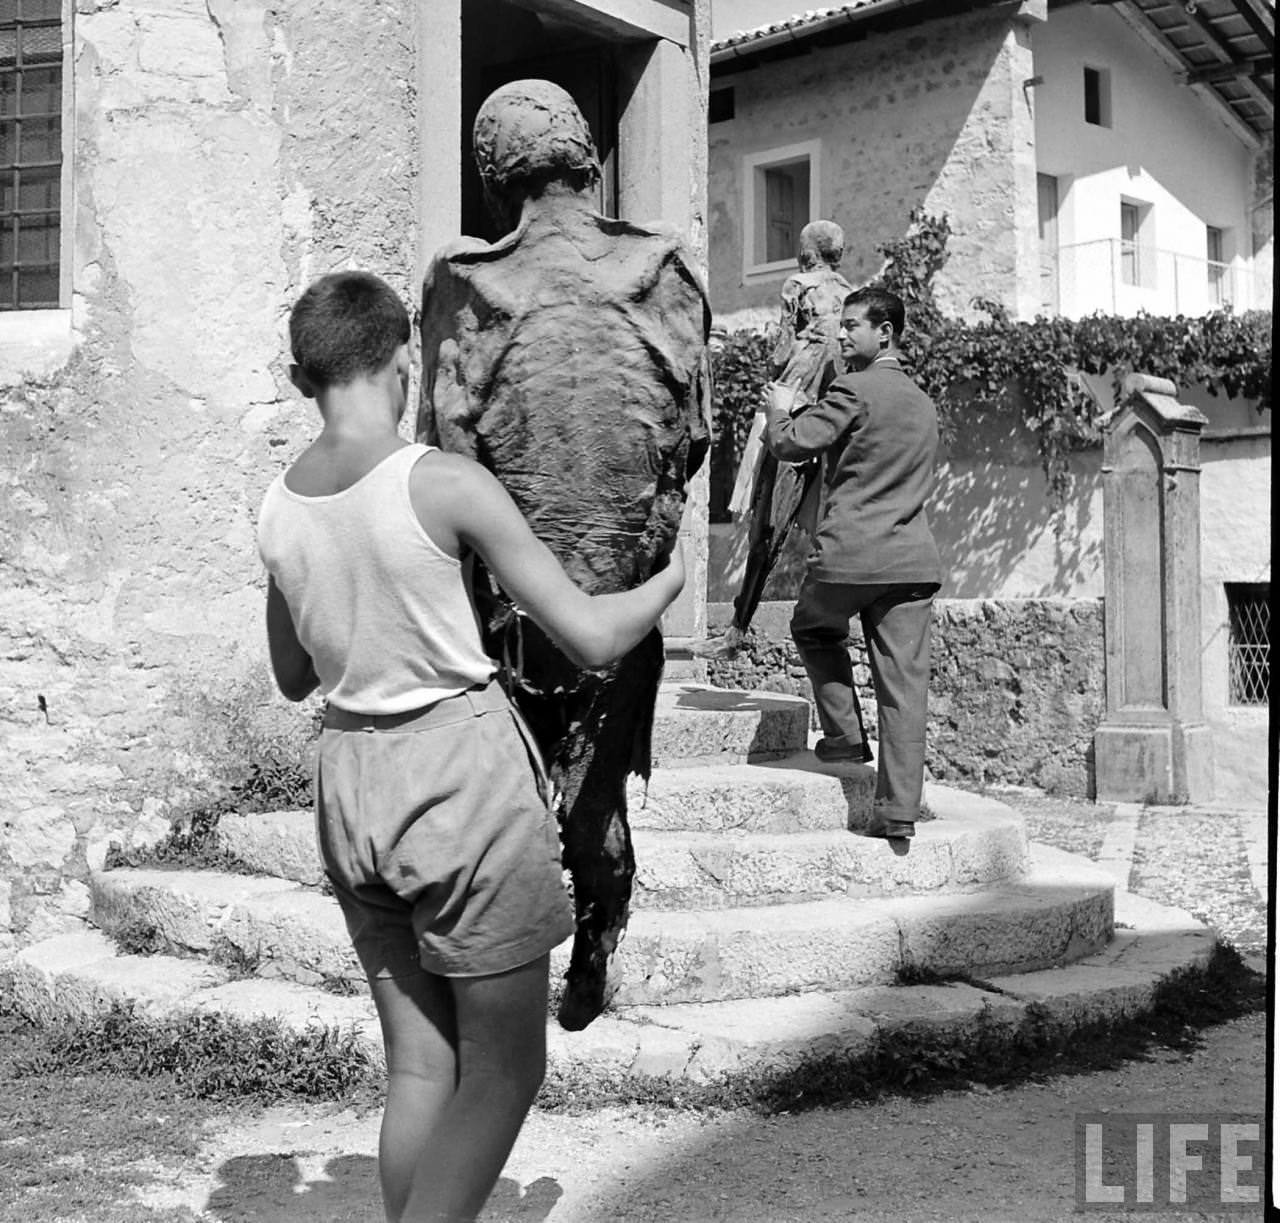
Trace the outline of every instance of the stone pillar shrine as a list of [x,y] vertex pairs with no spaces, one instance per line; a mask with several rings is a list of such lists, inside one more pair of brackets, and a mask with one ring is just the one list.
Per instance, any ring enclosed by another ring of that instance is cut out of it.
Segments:
[[1136,373],[1125,380],[1122,400],[1105,421],[1103,465],[1104,527],[1106,713],[1095,734],[1096,796],[1099,801],[1178,803],[1208,801],[1213,793],[1212,739],[1202,715],[1200,600],[1199,440],[1206,419],[1196,408],[1179,403],[1172,381]]

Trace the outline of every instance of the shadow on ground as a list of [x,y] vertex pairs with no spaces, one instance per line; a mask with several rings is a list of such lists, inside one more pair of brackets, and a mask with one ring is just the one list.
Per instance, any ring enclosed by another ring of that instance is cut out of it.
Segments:
[[[326,1162],[321,1176],[308,1180],[294,1154],[255,1154],[234,1157],[223,1162],[217,1174],[221,1184],[213,1191],[203,1209],[206,1216],[224,1223],[305,1223],[377,1223],[382,1217],[376,1159],[367,1155],[337,1156]],[[564,1192],[555,1179],[543,1175],[524,1188],[506,1176],[498,1182],[482,1214],[486,1223],[544,1223]]]

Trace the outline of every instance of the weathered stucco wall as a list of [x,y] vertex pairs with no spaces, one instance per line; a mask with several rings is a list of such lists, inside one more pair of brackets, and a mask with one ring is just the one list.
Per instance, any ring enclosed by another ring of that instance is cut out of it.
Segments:
[[1229,687],[1227,583],[1269,583],[1271,579],[1271,438],[1263,436],[1201,442],[1201,573],[1203,598],[1201,608],[1204,717],[1213,731],[1216,799],[1224,803],[1257,808],[1267,801],[1268,706],[1231,704]]
[[[1070,489],[1062,506],[1053,499],[1039,456],[1035,434],[1011,409],[975,403],[964,406],[953,431],[940,447],[935,487],[928,506],[929,521],[941,554],[943,573],[942,597],[960,599],[1095,598],[1102,596],[1102,511],[1100,447],[1070,456]],[[710,600],[731,601],[741,580],[730,544],[735,527],[718,523],[712,526]],[[807,544],[796,536],[766,589],[766,598],[794,598],[802,578]]]
[[[939,600],[935,603],[927,763],[936,780],[980,784],[1025,784],[1075,796],[1092,793],[1092,736],[1105,706],[1102,607],[1099,600]],[[791,603],[762,604],[747,646],[735,660],[712,663],[712,683],[810,696],[808,681],[788,632]],[[851,643],[856,684],[868,727],[874,733],[876,705],[864,646],[856,622]],[[711,623],[725,625],[732,613],[726,605],[712,606]]]
[[820,212],[843,226],[848,246],[842,270],[855,284],[872,277],[883,263],[877,246],[905,234],[913,207],[949,216],[954,234],[949,245],[950,258],[935,285],[940,304],[948,313],[965,314],[974,295],[997,297],[1016,311],[1033,310],[1038,274],[1034,244],[1036,207],[1034,125],[1030,100],[1021,83],[1033,74],[1028,30],[999,12],[947,18],[715,78],[713,88],[734,87],[736,117],[709,127],[709,176],[711,293],[719,324],[730,329],[776,318],[776,295],[786,272],[743,278],[744,156],[809,141],[820,141]]
[[9,387],[0,406],[0,953],[73,921],[86,910],[85,870],[101,862],[108,841],[159,835],[167,803],[201,785],[200,728],[186,717],[208,699],[226,700],[262,674],[262,589],[252,525],[267,482],[314,429],[313,409],[289,389],[282,355],[287,307],[309,278],[340,266],[364,266],[385,274],[410,301],[416,236],[413,5],[406,0],[272,4],[215,0],[78,0],[74,28],[75,162],[74,318],[80,343],[70,367],[50,380]]
[[[1054,502],[1037,455],[1035,435],[1010,412],[973,405],[941,452],[935,489],[927,511],[943,560],[942,606],[964,607],[965,601],[1080,600],[1089,607],[1104,594],[1101,447],[1091,448],[1070,456],[1071,487],[1063,506]],[[1209,396],[1202,388],[1189,388],[1179,397],[1204,409],[1213,435],[1202,442],[1200,490],[1204,716],[1214,733],[1217,802],[1258,808],[1267,800],[1267,708],[1229,703],[1228,616],[1224,583],[1270,582],[1271,439],[1266,433],[1270,412],[1260,416],[1252,403]],[[709,598],[715,603],[729,603],[739,589],[740,573],[731,563],[733,525],[711,526]],[[798,537],[789,545],[764,592],[769,600],[794,600],[804,573],[806,543]],[[1094,381],[1105,407],[1111,406],[1110,378]],[[772,624],[789,650],[785,620]],[[1097,621],[1099,659],[1102,627]]]

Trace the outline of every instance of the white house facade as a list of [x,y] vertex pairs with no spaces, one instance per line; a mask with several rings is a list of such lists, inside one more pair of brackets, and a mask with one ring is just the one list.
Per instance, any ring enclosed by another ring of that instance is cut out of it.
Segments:
[[1080,4],[1050,10],[1049,19],[1033,31],[1037,207],[1042,266],[1040,309],[1074,318],[1097,311],[1113,314],[1199,315],[1217,308],[1269,308],[1271,244],[1265,237],[1255,245],[1255,213],[1270,208],[1270,201],[1255,201],[1258,141],[1228,122],[1222,109],[1183,83],[1185,72],[1168,63],[1117,9]]
[[904,233],[913,207],[948,216],[954,233],[936,291],[945,310],[966,314],[974,297],[995,298],[1022,319],[1039,314],[1200,314],[1217,307],[1269,308],[1271,296],[1269,149],[1274,111],[1270,51],[1275,14],[1259,0],[1206,0],[1166,29],[1154,15],[1184,8],[1142,0],[948,4],[862,0],[719,37],[713,44],[709,139],[710,258],[713,299],[725,327],[763,322],[781,281],[793,265],[795,236],[806,221],[822,215],[843,225],[848,239],[847,275],[865,280],[880,267],[879,245]]
[[[1116,3],[946,4],[860,0],[736,33],[719,28],[713,45],[709,135],[710,278],[718,325],[727,331],[773,322],[781,280],[794,268],[794,240],[805,221],[820,216],[838,221],[846,233],[845,275],[856,284],[872,278],[883,265],[879,245],[906,233],[912,208],[947,215],[953,232],[934,292],[945,313],[969,316],[974,297],[995,298],[1017,318],[1103,314],[1201,315],[1214,308],[1271,308],[1271,169],[1274,11],[1261,0],[1200,0],[1194,5],[1122,0]],[[1266,794],[1271,455],[1269,411],[1183,386],[1179,394],[1209,417],[1201,447],[1201,613],[1205,716],[1214,733],[1220,799],[1255,804]],[[1065,513],[1053,503],[1030,430],[1008,414],[976,407],[943,456],[930,516],[947,572],[941,595],[953,599],[1100,599],[1104,593],[1101,452],[1093,449],[1071,456],[1072,498]],[[712,525],[711,598],[728,599],[735,592],[724,525]],[[1107,401],[1112,381],[1104,376],[1095,389]]]

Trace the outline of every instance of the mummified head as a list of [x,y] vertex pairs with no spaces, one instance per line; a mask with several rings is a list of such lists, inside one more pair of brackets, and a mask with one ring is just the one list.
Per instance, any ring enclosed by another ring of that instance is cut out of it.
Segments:
[[844,254],[844,233],[839,225],[830,220],[820,219],[808,223],[801,231],[799,243],[798,261],[803,270],[811,270],[823,264],[833,268],[838,266]]
[[594,187],[600,176],[599,162],[588,125],[574,100],[565,90],[549,81],[530,79],[512,82],[495,90],[482,104],[473,127],[473,145],[478,169],[488,197],[495,202],[539,195],[549,181],[564,181],[578,191]]

